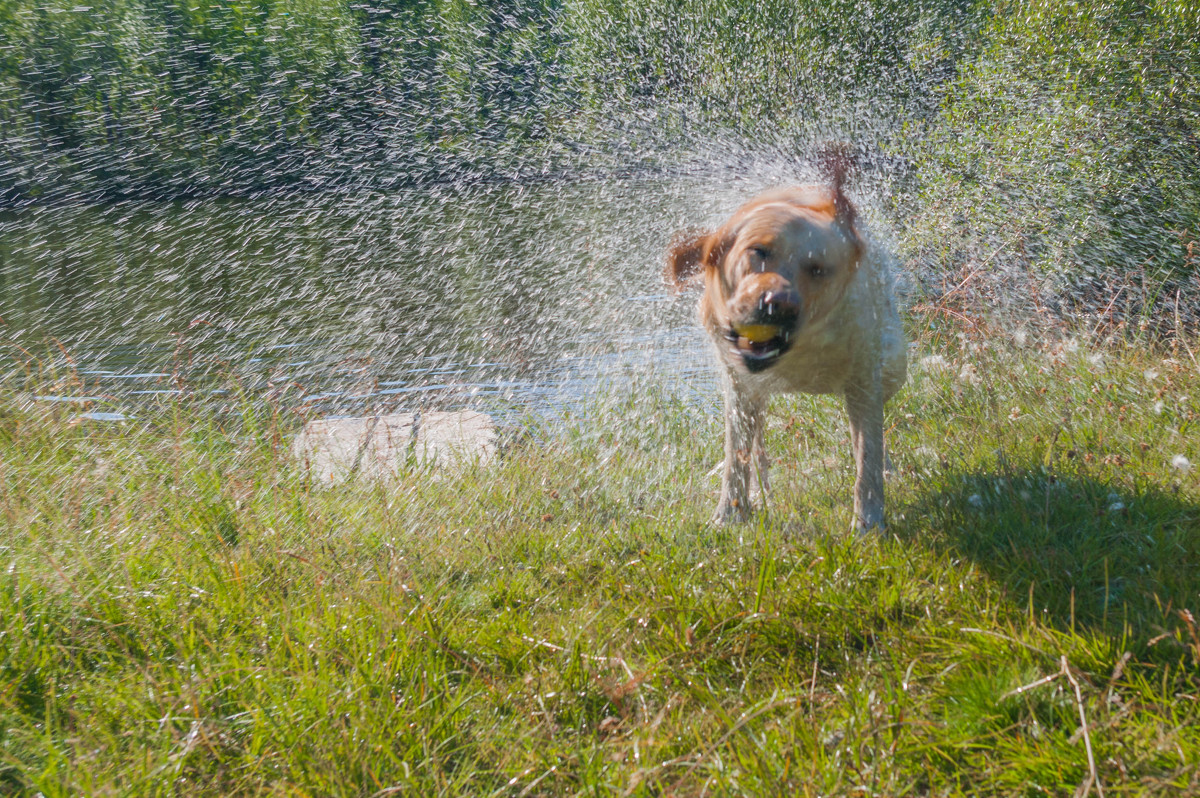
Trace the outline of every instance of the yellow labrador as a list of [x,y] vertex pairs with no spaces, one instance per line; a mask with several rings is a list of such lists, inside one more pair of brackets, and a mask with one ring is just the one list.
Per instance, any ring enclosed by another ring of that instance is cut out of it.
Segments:
[[835,155],[829,162],[830,185],[796,187],[767,191],[741,207],[716,231],[678,235],[668,255],[667,279],[678,286],[699,275],[704,282],[699,314],[716,347],[725,395],[725,452],[720,499],[713,520],[719,523],[747,518],[751,510],[751,493],[766,486],[767,459],[763,446],[764,411],[771,393],[800,392],[843,395],[848,414],[857,473],[854,490],[855,529],[866,530],[884,525],[884,404],[906,380],[906,348],[894,297],[889,254],[869,239],[843,189],[847,161]]

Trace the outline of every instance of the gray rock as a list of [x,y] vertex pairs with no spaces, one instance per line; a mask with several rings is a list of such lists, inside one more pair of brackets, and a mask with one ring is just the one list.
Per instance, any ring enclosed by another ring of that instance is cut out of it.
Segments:
[[470,411],[430,411],[417,414],[397,414],[365,418],[338,418],[309,421],[293,442],[292,453],[316,480],[324,484],[336,484],[355,476],[371,479],[392,480],[406,467],[460,468],[469,465],[490,462],[496,455],[497,432],[493,420],[486,414]]

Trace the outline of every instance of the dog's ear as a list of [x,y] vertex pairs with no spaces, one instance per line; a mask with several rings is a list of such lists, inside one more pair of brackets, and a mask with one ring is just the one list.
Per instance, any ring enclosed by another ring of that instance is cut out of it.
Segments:
[[822,175],[830,183],[835,211],[837,216],[852,225],[855,219],[855,209],[845,194],[844,188],[848,174],[857,166],[856,153],[848,143],[841,142],[823,144],[817,151],[815,160]]
[[668,249],[665,277],[668,283],[677,290],[681,289],[687,282],[699,274],[702,270],[712,234],[694,230],[688,230],[675,235]]

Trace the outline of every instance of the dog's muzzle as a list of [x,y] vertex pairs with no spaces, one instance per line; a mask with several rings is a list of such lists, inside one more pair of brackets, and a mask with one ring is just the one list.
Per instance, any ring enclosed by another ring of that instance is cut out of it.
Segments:
[[755,306],[742,319],[733,322],[726,332],[726,338],[732,343],[732,351],[751,373],[759,373],[772,365],[790,348],[800,315],[799,297],[793,291],[768,291],[760,295]]

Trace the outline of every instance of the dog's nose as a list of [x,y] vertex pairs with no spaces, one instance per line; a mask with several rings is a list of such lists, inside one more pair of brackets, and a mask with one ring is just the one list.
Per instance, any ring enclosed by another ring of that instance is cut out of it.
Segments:
[[755,316],[762,322],[782,325],[793,321],[798,317],[800,310],[800,300],[796,292],[790,290],[770,289],[760,295]]

